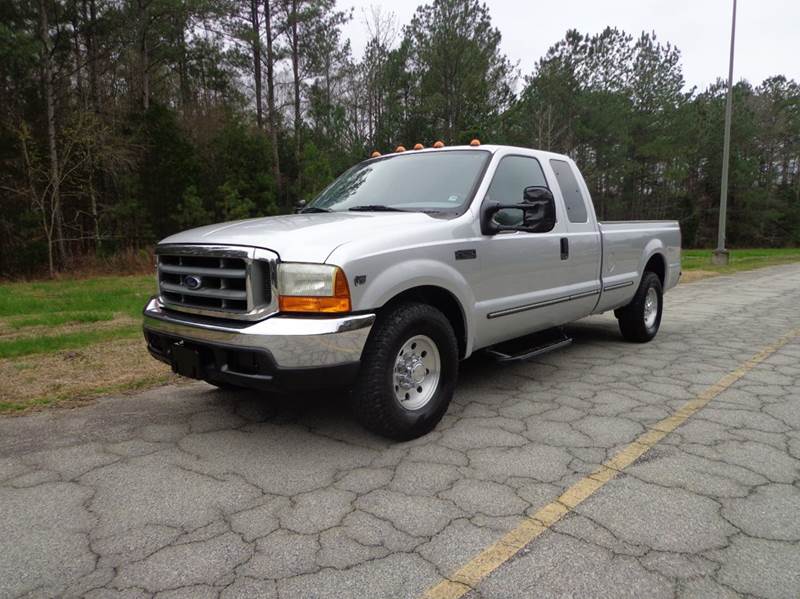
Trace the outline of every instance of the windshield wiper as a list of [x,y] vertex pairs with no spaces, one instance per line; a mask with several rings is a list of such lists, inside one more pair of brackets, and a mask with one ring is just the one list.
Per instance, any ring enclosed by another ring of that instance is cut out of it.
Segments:
[[406,212],[405,210],[384,205],[358,205],[360,206],[355,206],[348,209],[350,211],[362,211],[366,212],[370,211],[375,212]]
[[299,213],[327,213],[332,211],[329,209],[323,208],[315,206],[309,206],[302,209]]

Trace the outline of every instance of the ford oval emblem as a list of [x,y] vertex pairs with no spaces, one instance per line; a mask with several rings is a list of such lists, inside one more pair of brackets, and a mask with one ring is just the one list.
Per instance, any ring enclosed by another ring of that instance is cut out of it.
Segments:
[[202,284],[202,280],[199,276],[191,275],[186,275],[183,280],[184,286],[191,290],[196,290],[200,288]]

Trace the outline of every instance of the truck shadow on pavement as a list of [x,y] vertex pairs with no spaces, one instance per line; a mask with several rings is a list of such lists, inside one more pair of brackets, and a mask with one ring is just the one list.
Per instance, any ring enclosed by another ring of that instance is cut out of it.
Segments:
[[[345,429],[363,441],[369,439],[379,445],[391,445],[395,443],[361,430],[349,408],[348,400],[349,392],[347,388],[334,388],[288,393],[269,393],[244,389],[236,390],[225,390],[209,387],[198,389],[197,394],[210,399],[211,404],[253,423],[268,423],[279,426],[298,426],[313,431],[332,435],[334,430],[340,431],[334,436],[343,439]],[[520,378],[536,377],[545,384],[548,378],[554,376],[560,362],[578,348],[596,343],[608,349],[608,343],[631,347],[623,341],[616,327],[608,322],[584,320],[565,328],[566,334],[574,340],[572,345],[532,359],[501,363],[480,350],[460,364],[459,381],[453,403],[450,408],[451,416],[467,407],[463,397],[490,386],[507,387],[506,383],[520,384]],[[535,394],[529,400],[536,401]]]

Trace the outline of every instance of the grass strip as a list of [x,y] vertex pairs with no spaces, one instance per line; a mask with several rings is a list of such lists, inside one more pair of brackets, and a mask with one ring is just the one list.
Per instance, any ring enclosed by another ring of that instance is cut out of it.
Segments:
[[796,262],[800,261],[800,248],[764,248],[760,249],[738,249],[730,250],[729,264],[723,266],[711,264],[712,250],[682,250],[682,267],[683,271],[700,270],[716,272],[722,274],[728,274],[747,270]]
[[4,341],[0,341],[0,359],[11,358],[34,354],[45,353],[61,350],[82,348],[95,343],[111,340],[133,338],[141,334],[141,327],[137,325],[128,325],[117,328],[109,329],[101,329],[93,331],[81,331],[52,336],[29,337]]
[[66,324],[86,324],[114,320],[114,312],[55,312],[28,316],[15,317],[7,323],[9,327],[16,330],[37,326],[58,326]]
[[83,390],[77,393],[73,391],[56,394],[49,394],[22,402],[8,401],[0,401],[0,414],[6,414],[19,413],[33,409],[50,406],[64,402],[78,402],[116,393],[126,393],[145,390],[166,383],[175,378],[171,372],[164,373],[140,378],[133,381],[111,385],[99,386]]
[[155,279],[151,274],[138,276],[124,276],[100,277],[88,279],[67,279],[43,281],[8,283],[0,285],[0,318],[23,316],[34,318],[42,317],[47,318],[57,313],[74,315],[81,313],[94,315],[112,313],[120,313],[134,317],[139,315],[146,301],[156,290]]

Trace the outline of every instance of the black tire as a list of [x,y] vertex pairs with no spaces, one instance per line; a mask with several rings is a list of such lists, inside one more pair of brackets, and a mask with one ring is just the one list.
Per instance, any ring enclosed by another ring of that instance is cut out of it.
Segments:
[[[457,340],[451,324],[440,311],[428,305],[419,303],[403,303],[389,308],[380,315],[370,334],[362,356],[361,367],[351,395],[351,406],[357,420],[370,431],[397,440],[410,440],[430,432],[442,418],[452,398],[457,381],[459,357]],[[408,341],[421,334],[434,342],[439,354],[440,374],[433,396],[417,409],[406,409],[395,396],[396,388],[394,375],[395,363],[401,350]]]
[[[617,317],[622,335],[627,341],[642,343],[648,342],[654,338],[659,329],[663,310],[663,292],[661,282],[657,274],[649,271],[645,271],[638,289],[630,303],[624,307],[616,310],[614,315]],[[652,289],[657,301],[655,319],[648,322],[646,306],[648,295]]]

